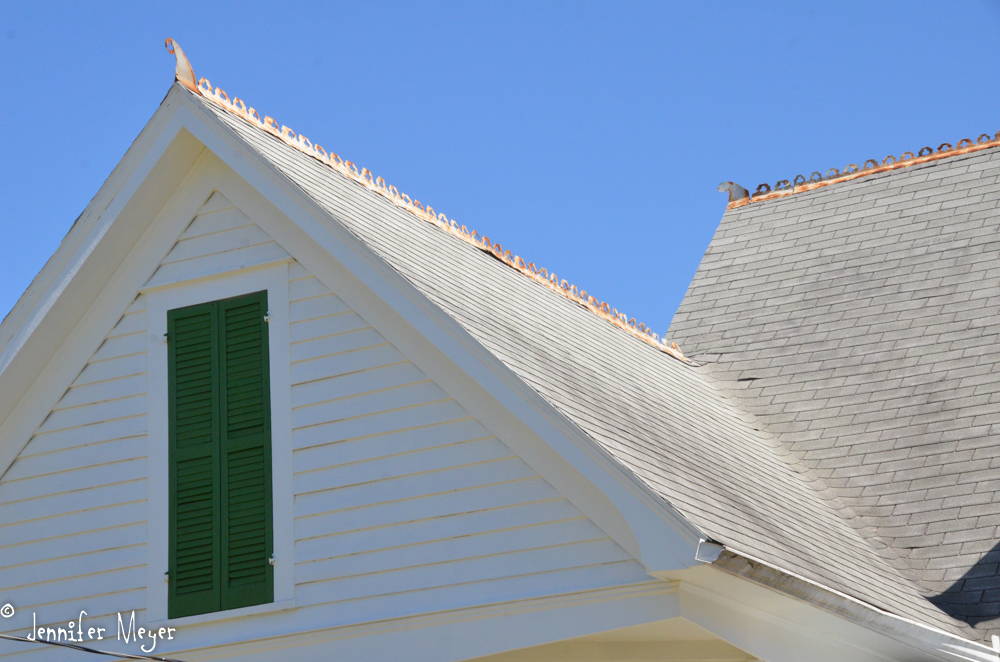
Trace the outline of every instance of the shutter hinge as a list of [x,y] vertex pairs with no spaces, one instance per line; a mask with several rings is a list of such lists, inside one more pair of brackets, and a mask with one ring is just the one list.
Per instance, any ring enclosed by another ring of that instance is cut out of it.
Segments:
[[165,572],[164,575],[164,582],[169,583],[169,572]]
[[277,562],[276,556],[272,555],[268,560],[269,564],[272,566],[276,566]]

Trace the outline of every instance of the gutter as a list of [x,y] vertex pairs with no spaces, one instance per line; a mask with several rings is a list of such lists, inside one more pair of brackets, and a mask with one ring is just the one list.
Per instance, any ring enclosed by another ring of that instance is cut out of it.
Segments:
[[747,554],[734,550],[714,541],[703,539],[698,544],[696,559],[704,564],[802,600],[857,624],[908,645],[921,648],[949,658],[981,662],[1000,662],[1000,637],[993,635],[991,645],[970,640],[958,635],[891,613],[846,594]]

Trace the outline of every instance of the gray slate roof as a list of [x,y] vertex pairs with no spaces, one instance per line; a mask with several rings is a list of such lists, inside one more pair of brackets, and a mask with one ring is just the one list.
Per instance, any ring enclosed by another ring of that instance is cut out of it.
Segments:
[[1000,628],[1000,335],[1000,149],[992,148],[726,211],[669,331],[686,352],[706,362],[721,389],[762,420],[763,424],[806,470],[863,520],[871,544],[887,546],[933,604],[985,633]]
[[446,233],[269,134],[200,97],[193,98],[372,249],[576,425],[705,533],[733,548],[885,610],[959,634],[958,624],[922,597],[915,586],[869,544],[842,514],[842,505],[816,491],[772,435],[760,431],[755,418],[739,408],[726,389],[719,388],[704,370],[680,361],[634,337],[478,249]]

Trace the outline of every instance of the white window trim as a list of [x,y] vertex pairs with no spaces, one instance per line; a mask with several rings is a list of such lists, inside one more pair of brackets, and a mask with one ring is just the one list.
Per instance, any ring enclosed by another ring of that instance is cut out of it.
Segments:
[[[294,597],[294,573],[293,488],[288,260],[277,264],[231,272],[220,276],[162,286],[140,291],[146,296],[148,407],[147,595],[147,622],[168,622],[168,586],[165,580],[169,555],[168,384],[167,345],[164,341],[167,328],[167,311],[178,308],[266,290],[268,299],[272,453],[273,532],[275,563],[274,572],[274,602],[287,609]],[[229,612],[215,612],[182,619],[187,624],[216,620]]]

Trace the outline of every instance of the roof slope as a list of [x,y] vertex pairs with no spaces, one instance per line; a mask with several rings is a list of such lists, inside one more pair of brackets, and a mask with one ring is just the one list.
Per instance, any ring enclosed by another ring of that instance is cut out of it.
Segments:
[[669,330],[688,354],[712,362],[711,369],[780,442],[867,522],[875,539],[893,548],[916,575],[927,597],[951,614],[983,630],[1000,629],[1000,341],[1000,149],[990,148],[727,211]]
[[931,605],[798,475],[771,438],[755,429],[754,419],[733,406],[722,392],[700,377],[697,369],[626,332],[466,242],[439,229],[265,131],[201,97],[192,97],[377,253],[576,425],[707,534],[735,549],[902,616],[958,633],[952,620]]

